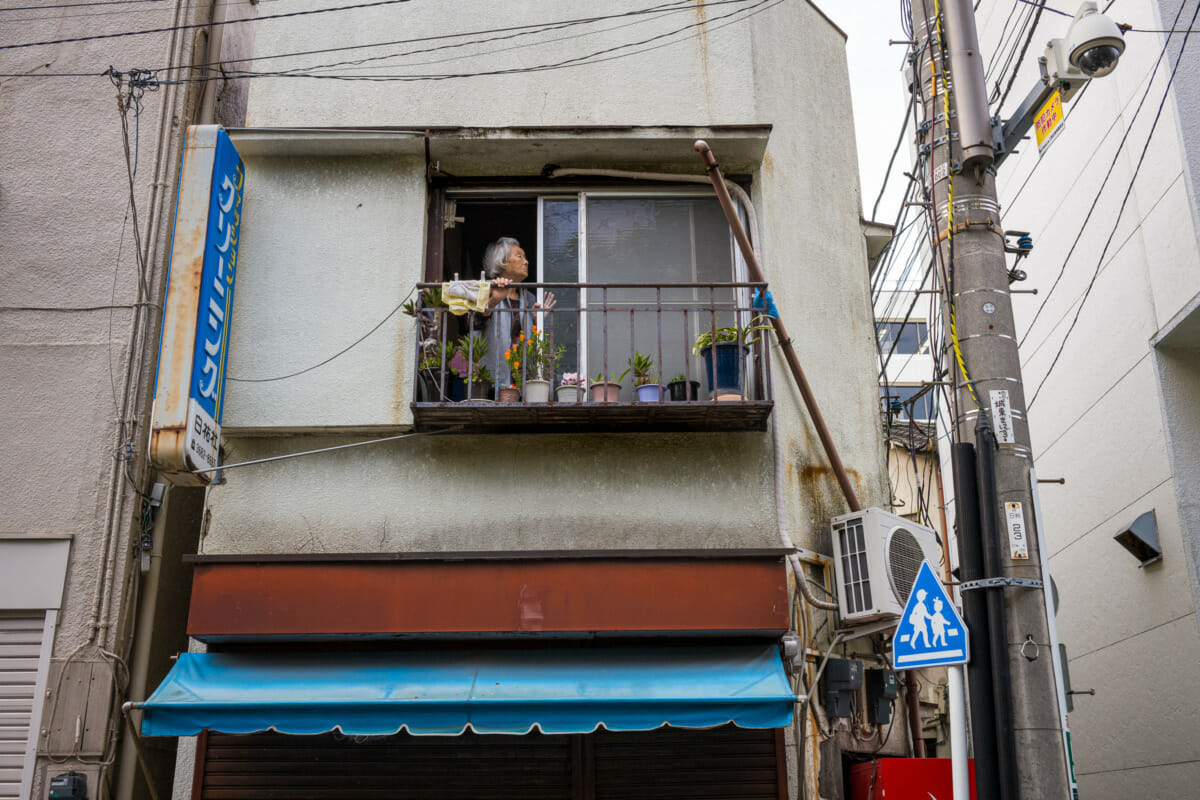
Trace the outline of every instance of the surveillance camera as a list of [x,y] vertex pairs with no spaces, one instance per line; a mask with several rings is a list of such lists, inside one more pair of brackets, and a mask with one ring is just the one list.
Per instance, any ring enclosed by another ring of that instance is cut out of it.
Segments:
[[1089,78],[1105,76],[1114,70],[1125,47],[1122,31],[1116,23],[1104,14],[1100,13],[1096,2],[1089,0],[1082,4],[1072,21],[1064,38],[1050,40],[1046,50],[1046,57],[1048,77],[1062,85],[1064,92],[1063,100],[1068,100]]
[[1108,17],[1098,11],[1096,2],[1089,0],[1080,7],[1068,30],[1066,39],[1069,50],[1069,61],[1089,77],[1101,77],[1110,73],[1115,67],[1125,47],[1123,35],[1119,27]]

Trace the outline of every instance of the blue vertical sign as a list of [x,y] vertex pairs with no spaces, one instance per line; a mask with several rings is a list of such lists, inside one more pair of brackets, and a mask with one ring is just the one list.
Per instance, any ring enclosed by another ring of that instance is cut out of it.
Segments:
[[230,313],[233,301],[244,178],[244,164],[224,129],[218,130],[214,158],[205,244],[188,400],[187,454],[193,462],[213,467],[218,465],[225,373],[228,351]]

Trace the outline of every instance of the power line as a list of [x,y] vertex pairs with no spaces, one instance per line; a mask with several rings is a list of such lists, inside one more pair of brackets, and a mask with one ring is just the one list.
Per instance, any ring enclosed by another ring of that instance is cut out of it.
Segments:
[[[72,14],[60,14],[13,18],[6,18],[2,20],[6,25],[19,22],[57,22],[62,20],[88,18],[137,15],[160,14],[174,12],[175,8],[159,0],[154,0],[156,7],[132,9],[123,9]],[[233,5],[245,6],[244,0],[228,0],[224,2],[213,2],[210,7],[215,8],[221,8]],[[258,4],[280,2],[280,0],[258,0]],[[39,6],[38,9],[51,8],[50,6]],[[152,0],[139,0],[139,2],[148,2]]]
[[1068,12],[1049,7],[1045,5],[1045,0],[1018,0],[1021,3],[1038,6],[1049,12],[1073,19],[1074,15]]
[[415,286],[395,307],[372,328],[345,348],[319,362],[303,369],[283,375],[265,378],[243,378],[227,377],[229,381],[249,383],[261,383],[279,381],[298,376],[314,370],[331,362],[348,352],[369,337],[378,330],[402,308],[415,290]]
[[[1084,232],[1103,194],[1108,181],[1111,176],[1153,85],[1153,79],[1169,48],[1170,36],[1168,36],[1151,72],[1146,88],[1114,153],[1109,166],[1070,248],[1064,258],[1059,272],[1048,291],[1040,303],[1017,346],[1022,346],[1031,333],[1043,310],[1047,307],[1050,298],[1061,282],[1070,259],[1080,242]],[[1178,22],[1185,4],[1181,3],[1174,22]]]
[[1001,110],[1012,89],[1035,33],[1042,14],[1046,7],[1045,0],[1042,0],[1035,13],[1028,29],[1028,33],[1014,64],[1006,87],[997,104],[997,110]]
[[1180,48],[1179,54],[1172,69],[1150,129],[1114,222],[1111,231],[1097,262],[1096,268],[1080,301],[1073,319],[1065,334],[1051,363],[1028,403],[1027,408],[1031,408],[1042,388],[1053,372],[1065,348],[1066,343],[1076,326],[1101,270],[1109,248],[1116,234],[1119,222],[1130,197],[1168,98],[1174,78],[1183,59],[1183,53],[1186,48],[1191,31],[1190,27],[1200,15],[1200,2],[1198,2]]
[[[513,37],[499,37],[495,34],[527,31],[535,33],[615,19],[652,14],[664,14],[693,8],[688,0],[674,0],[671,2],[636,10],[612,14],[511,26],[493,29],[480,29],[464,32],[308,50],[288,52],[174,66],[165,66],[153,71],[162,73],[214,67],[221,67],[224,71],[220,77],[231,79],[292,74],[302,70],[309,70],[341,65],[316,65],[271,73],[234,72],[225,69],[230,65],[248,61],[259,62],[268,60],[398,45],[440,41],[468,37],[487,37],[464,42],[364,59],[343,64],[356,64],[375,59],[397,57],[470,45]],[[4,78],[29,77],[92,77],[99,73],[33,73],[0,75]],[[710,6],[750,2],[750,0],[715,0]],[[190,80],[199,81],[213,79],[205,75]]]
[[[714,31],[771,9],[786,0],[759,0],[752,5],[707,20],[699,21],[634,42],[628,42],[559,61],[536,65],[454,73],[424,73],[381,75],[349,75],[334,73],[320,74],[295,70],[268,72],[234,72],[220,77],[229,79],[276,78],[301,78],[329,80],[379,82],[406,82],[437,81],[477,77],[489,77],[540,72],[604,62],[665,47],[677,42],[666,42],[626,53],[616,52],[651,44],[689,30],[706,27]],[[184,83],[199,82],[215,79],[211,77],[178,78],[170,83]],[[730,20],[723,25],[712,24],[721,20]],[[750,2],[750,0],[725,0],[729,2]],[[305,69],[322,69],[318,64]],[[741,19],[729,19],[740,14]]]
[[885,171],[882,184],[872,209],[871,219],[874,220],[878,210],[879,205],[884,195],[892,170],[895,160],[904,141],[908,126],[909,121],[912,116],[914,103],[910,102],[906,110],[905,116],[895,145]]
[[[283,54],[254,58],[245,58],[234,61],[217,62],[228,76],[255,75],[247,71],[233,72],[226,69],[228,64],[244,61],[253,61],[362,48],[467,37],[484,37],[461,42],[455,42],[427,48],[367,57],[353,60],[281,70],[270,74],[279,76],[317,70],[360,66],[369,62],[458,48],[483,43],[495,42],[610,20],[652,14],[667,14],[694,9],[687,0],[677,1],[630,12],[545,23],[528,24],[498,29],[488,29],[370,45],[355,45],[297,54]],[[615,26],[610,28],[554,39],[545,39],[535,42],[532,46],[616,30],[627,26]],[[731,4],[743,4],[751,0],[717,0],[709,3],[707,7]],[[488,55],[512,49],[508,47],[469,55]],[[380,65],[368,68],[377,69],[395,65]],[[638,20],[630,24],[637,24],[644,21]],[[496,34],[508,33],[505,37]]]
[[103,0],[98,2],[87,2],[68,4],[57,4],[17,7],[12,7],[0,8],[0,12],[32,10],[64,9],[93,6],[123,5],[153,3],[162,3],[166,0]]
[[5,45],[0,45],[0,50],[6,50],[116,38],[212,27],[317,14],[355,9],[407,3],[412,0],[376,0],[372,2],[336,7],[292,12],[241,19],[215,21],[175,26],[60,39]]

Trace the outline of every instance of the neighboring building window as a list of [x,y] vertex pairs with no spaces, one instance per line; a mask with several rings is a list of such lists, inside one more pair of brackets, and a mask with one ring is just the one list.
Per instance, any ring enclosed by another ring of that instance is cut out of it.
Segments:
[[891,385],[887,386],[880,385],[881,408],[885,413],[890,411],[892,419],[896,420],[909,419],[920,421],[931,421],[934,416],[934,409],[933,405],[935,394],[932,390],[927,392],[911,404],[905,403],[924,388],[919,386]]
[[895,353],[900,355],[917,354],[927,354],[929,348],[928,327],[926,321],[882,321],[876,323],[876,327],[879,351],[886,356],[891,350],[895,343]]

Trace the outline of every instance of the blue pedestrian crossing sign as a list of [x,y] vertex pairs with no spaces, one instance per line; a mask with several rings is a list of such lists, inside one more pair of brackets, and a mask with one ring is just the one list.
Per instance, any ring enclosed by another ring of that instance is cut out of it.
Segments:
[[897,670],[904,670],[966,663],[969,659],[967,629],[954,604],[927,561],[923,561],[893,639],[893,667]]

